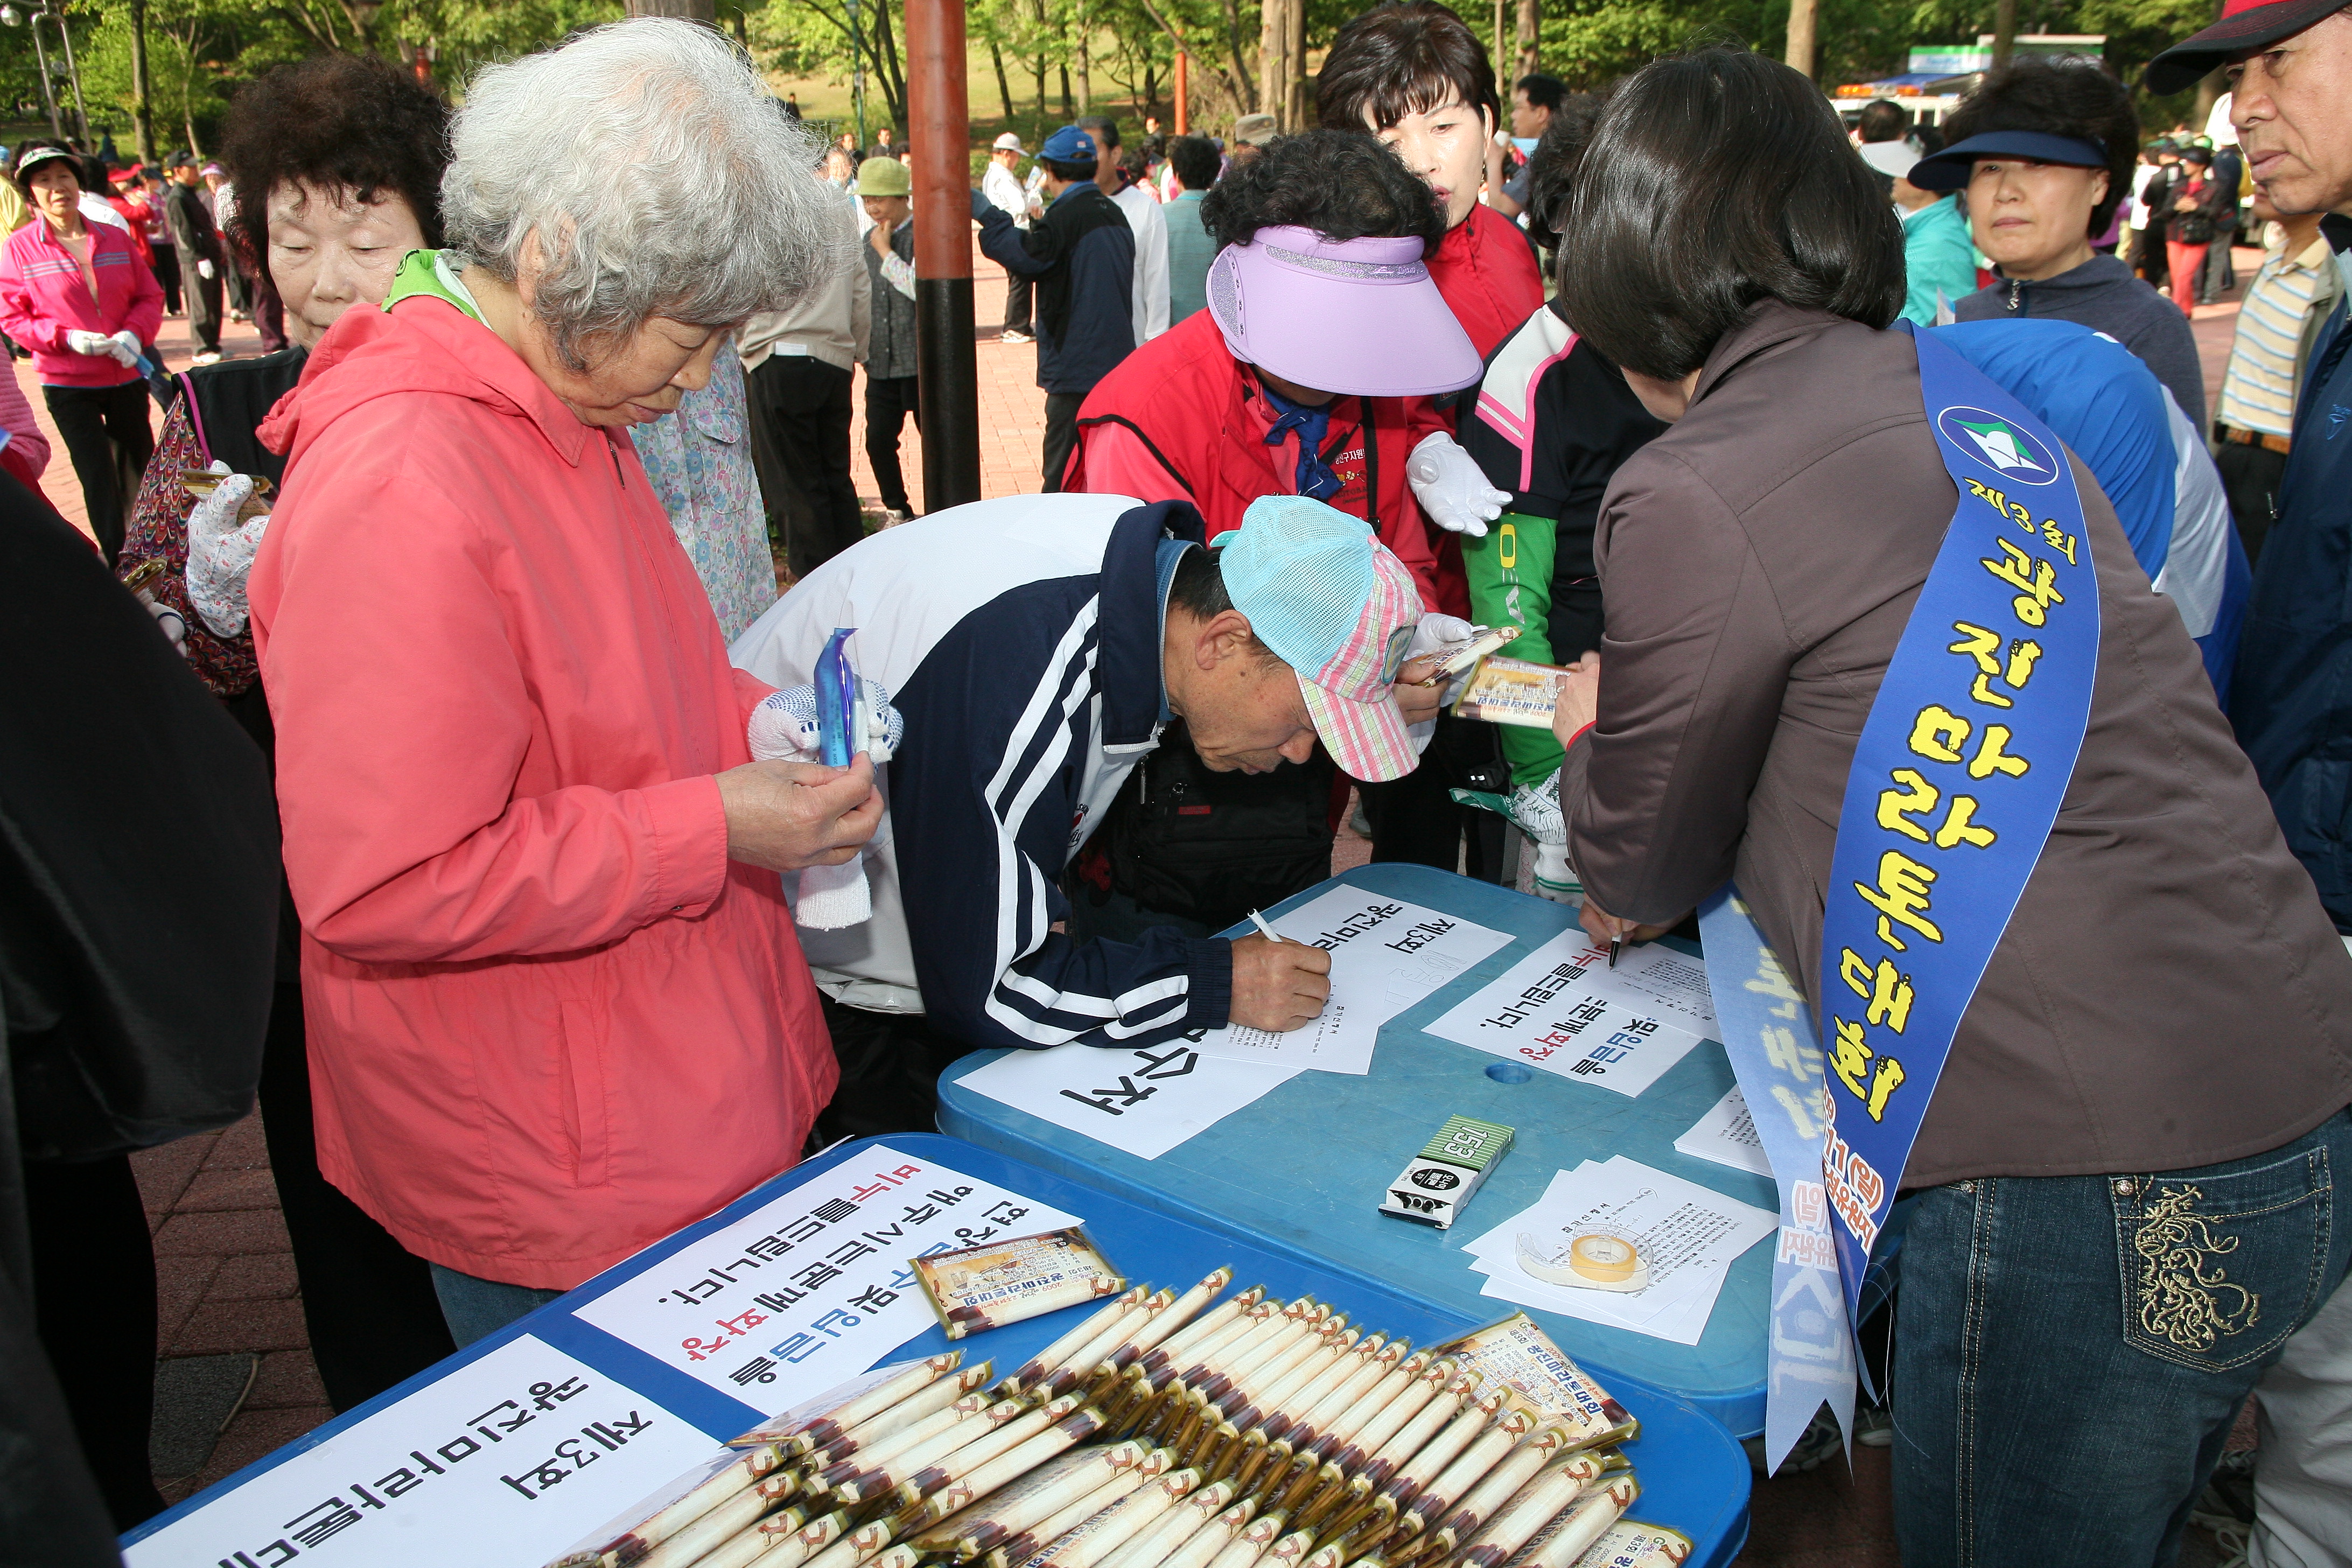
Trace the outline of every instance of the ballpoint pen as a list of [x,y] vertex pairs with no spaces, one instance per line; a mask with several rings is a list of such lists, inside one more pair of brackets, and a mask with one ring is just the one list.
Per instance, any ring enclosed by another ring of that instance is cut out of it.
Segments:
[[1279,943],[1285,941],[1269,924],[1259,910],[1253,909],[1249,913],[1249,919],[1262,935],[1271,942]]
[[1616,967],[1623,940],[1622,934],[1611,938],[1608,957],[1608,967],[1612,970]]

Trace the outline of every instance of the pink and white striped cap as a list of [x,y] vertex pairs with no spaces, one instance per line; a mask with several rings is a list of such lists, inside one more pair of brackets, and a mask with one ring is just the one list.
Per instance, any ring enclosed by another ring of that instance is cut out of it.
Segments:
[[1297,674],[1307,710],[1321,739],[1343,771],[1363,782],[1385,782],[1411,773],[1420,760],[1393,697],[1393,683],[1423,609],[1410,573],[1361,521],[1307,497],[1272,495],[1251,503],[1240,529],[1224,536],[1220,543],[1222,574],[1227,593],[1255,635]]

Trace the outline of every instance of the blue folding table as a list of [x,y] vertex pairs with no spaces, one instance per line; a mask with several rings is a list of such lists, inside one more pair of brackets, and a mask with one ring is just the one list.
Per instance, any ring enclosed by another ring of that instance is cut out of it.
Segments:
[[[241,1490],[266,1482],[277,1468],[332,1447],[351,1428],[460,1378],[469,1366],[531,1340],[572,1358],[598,1383],[560,1419],[612,1418],[633,1397],[674,1414],[711,1442],[721,1441],[754,1426],[768,1411],[728,1395],[598,1329],[579,1313],[724,1227],[834,1169],[865,1160],[877,1143],[1076,1215],[1108,1257],[1136,1279],[1182,1287],[1225,1265],[1235,1269],[1234,1289],[1262,1282],[1277,1300],[1308,1294],[1349,1312],[1357,1322],[1427,1345],[1458,1333],[1492,1315],[1435,1306],[1360,1276],[1149,1209],[991,1151],[940,1135],[897,1135],[845,1143],[778,1176],[708,1219],[688,1226],[513,1324],[151,1521],[123,1537],[131,1568],[274,1567],[278,1554],[241,1555],[226,1523],[216,1541],[200,1528],[207,1515],[231,1520]],[[1720,1427],[1685,1402],[1626,1379],[1607,1384],[1642,1424],[1640,1438],[1626,1447],[1644,1489],[1631,1516],[1681,1531],[1696,1542],[1690,1568],[1725,1568],[1747,1537],[1749,1470],[1743,1452]],[[400,1509],[361,1516],[343,1536],[279,1540],[288,1558],[358,1561],[397,1542],[402,1562],[432,1561],[477,1568],[534,1568],[574,1543],[569,1531],[535,1544],[536,1555],[486,1556],[453,1521]],[[1075,1307],[957,1342],[973,1363],[987,1357],[1006,1371],[1066,1331],[1092,1308]],[[936,1323],[875,1359],[872,1365],[898,1363],[949,1347]],[[522,1436],[479,1462],[511,1467]],[[338,1502],[355,1494],[340,1466],[331,1474]],[[593,1461],[603,1439],[573,1438],[569,1446]],[[626,1509],[641,1489],[609,1496],[607,1509]],[[627,1436],[624,1422],[595,1428],[608,1438]],[[415,1458],[423,1466],[435,1451],[428,1442]],[[488,1423],[469,1429],[488,1437],[499,1428]],[[592,1487],[604,1471],[580,1470]],[[436,1451],[454,1463],[455,1444]],[[517,1478],[534,1486],[526,1466]]]
[[[1423,1032],[1421,1028],[1577,920],[1570,908],[1421,866],[1375,863],[1349,871],[1278,906],[1285,910],[1340,885],[1406,900],[1511,933],[1514,941],[1383,1026],[1369,1077],[1305,1071],[1155,1160],[1140,1159],[983,1096],[956,1082],[1003,1052],[983,1052],[953,1066],[940,1082],[940,1129],[1140,1204],[1397,1292],[1433,1310],[1490,1321],[1517,1309],[1487,1296],[1461,1246],[1539,1198],[1555,1172],[1619,1154],[1777,1214],[1776,1188],[1768,1178],[1677,1152],[1673,1146],[1735,1083],[1721,1045],[1705,1040],[1637,1098],[1515,1064]],[[1771,1246],[1760,1243],[1734,1262],[1700,1341],[1695,1347],[1529,1309],[1560,1347],[1607,1381],[1631,1379],[1683,1397],[1742,1437],[1763,1429]],[[1384,1190],[1449,1116],[1459,1114],[1512,1125],[1516,1142],[1451,1230],[1440,1231],[1376,1213]]]

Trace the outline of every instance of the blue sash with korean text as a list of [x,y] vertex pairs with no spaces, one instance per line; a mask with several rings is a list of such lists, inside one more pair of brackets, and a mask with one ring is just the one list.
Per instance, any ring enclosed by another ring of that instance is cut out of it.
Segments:
[[2081,500],[2059,440],[2011,395],[1929,333],[1915,332],[1924,405],[1943,460],[1960,493],[1958,509],[1870,710],[1847,781],[1827,894],[1819,989],[1825,1088],[1833,1119],[1823,1142],[1823,1182],[1850,1320],[1869,1259],[1958,1027],[2048,838],[2074,770],[2086,726],[2099,648],[2099,599]]

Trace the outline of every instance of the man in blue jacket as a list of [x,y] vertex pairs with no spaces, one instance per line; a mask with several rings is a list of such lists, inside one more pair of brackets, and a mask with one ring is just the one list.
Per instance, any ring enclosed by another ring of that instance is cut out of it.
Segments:
[[971,217],[981,225],[982,249],[1014,276],[1034,279],[1038,384],[1046,393],[1043,459],[1045,490],[1056,492],[1076,441],[1076,415],[1087,395],[1135,346],[1131,298],[1135,240],[1124,211],[1095,184],[1098,153],[1093,136],[1076,126],[1066,126],[1045,140],[1038,158],[1046,205],[1025,232],[976,189],[971,192]]
[[835,628],[856,628],[849,648],[861,676],[885,688],[905,731],[880,776],[888,806],[864,863],[871,912],[852,925],[814,928],[803,882],[801,943],[821,993],[842,1082],[818,1126],[826,1138],[931,1128],[938,1073],[971,1049],[1088,1045],[1117,1058],[1230,1023],[1277,1032],[1305,1026],[1327,998],[1328,960],[1318,949],[1253,936],[1202,940],[1161,925],[1123,941],[1072,935],[1064,873],[1097,828],[1124,781],[1176,719],[1209,770],[1261,773],[1305,760],[1320,742],[1352,776],[1375,783],[1409,773],[1418,759],[1393,689],[1422,609],[1409,570],[1358,519],[1303,496],[1261,498],[1212,552],[1190,503],[1075,493],[1002,497],[951,509],[870,537],[811,574],[731,646],[736,665],[784,689],[808,683]]

